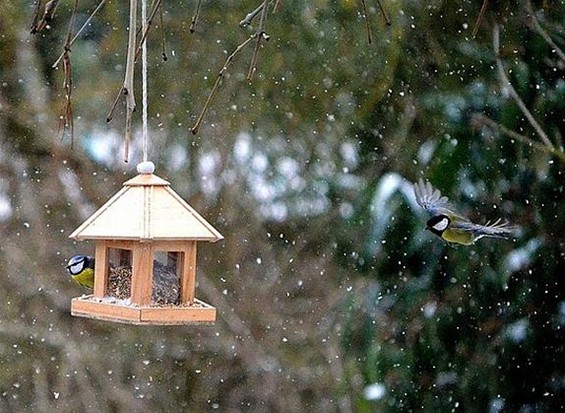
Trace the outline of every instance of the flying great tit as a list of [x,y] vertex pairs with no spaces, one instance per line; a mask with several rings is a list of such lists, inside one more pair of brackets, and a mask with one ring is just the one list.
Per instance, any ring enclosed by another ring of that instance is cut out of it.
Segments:
[[513,234],[514,228],[507,222],[499,219],[492,223],[487,222],[486,225],[475,224],[466,218],[454,212],[448,201],[447,197],[441,195],[440,191],[434,188],[431,184],[420,179],[414,186],[414,191],[417,203],[433,216],[427,222],[426,229],[450,243],[465,245],[470,245],[484,237],[500,238],[505,239]]
[[[161,304],[178,303],[179,299],[180,287],[179,278],[174,268],[167,266],[154,259],[152,287],[153,292],[152,297],[153,301]],[[66,267],[73,280],[80,285],[89,289],[93,289],[94,285],[94,276],[95,260],[92,256],[78,255],[71,258]],[[110,286],[114,275],[118,276],[125,273],[129,274],[126,280],[129,284],[124,288],[130,292],[131,276],[131,266],[114,267],[110,266]]]

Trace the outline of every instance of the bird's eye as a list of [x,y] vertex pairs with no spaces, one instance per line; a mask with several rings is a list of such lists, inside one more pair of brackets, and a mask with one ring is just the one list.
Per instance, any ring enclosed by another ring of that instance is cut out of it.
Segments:
[[449,222],[447,218],[443,218],[443,219],[434,225],[433,224],[433,229],[437,231],[444,231],[447,227],[449,223]]
[[78,274],[82,271],[84,262],[82,260],[81,262],[74,264],[68,267],[69,272],[73,275],[77,275]]

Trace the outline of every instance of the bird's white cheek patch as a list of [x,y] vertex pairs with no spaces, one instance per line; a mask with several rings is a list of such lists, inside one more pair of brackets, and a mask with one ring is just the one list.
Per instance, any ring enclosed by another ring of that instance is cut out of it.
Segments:
[[443,231],[447,228],[448,224],[448,220],[447,218],[443,218],[443,219],[434,225],[433,224],[433,229],[437,230],[438,231]]
[[81,262],[80,262],[69,267],[69,271],[72,275],[76,275],[81,272],[83,267],[83,263]]

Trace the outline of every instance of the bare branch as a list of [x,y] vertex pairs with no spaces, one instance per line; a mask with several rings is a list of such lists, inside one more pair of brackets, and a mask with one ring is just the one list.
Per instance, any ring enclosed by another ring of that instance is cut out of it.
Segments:
[[198,0],[197,7],[194,16],[192,17],[191,24],[189,28],[190,33],[194,33],[196,29],[196,27],[199,17],[200,13],[201,3],[202,0]]
[[[90,22],[91,20],[97,12],[101,9],[104,4],[106,0],[101,0],[97,7],[95,9],[90,15],[75,35],[65,46],[66,48],[70,49],[70,48],[74,43],[85,28]],[[52,66],[52,68],[56,68],[60,62],[64,55],[65,51],[64,51],[55,62]]]
[[115,108],[116,108],[119,101],[123,94],[123,84],[111,107],[107,116],[106,117],[106,122],[109,123],[113,119],[113,115]]
[[527,136],[518,133],[498,123],[492,119],[482,114],[477,113],[473,115],[471,122],[474,128],[478,129],[484,126],[486,126],[495,130],[502,134],[522,143],[526,144],[531,147],[544,152],[549,152],[549,148],[546,146],[538,142],[533,140]]
[[472,33],[472,34],[473,39],[476,35],[481,24],[488,6],[488,0],[484,0],[474,26]]
[[130,0],[129,33],[125,77],[122,89],[126,99],[126,127],[124,151],[124,161],[128,163],[129,155],[129,145],[131,138],[132,119],[136,106],[134,94],[134,71],[136,50],[137,18],[137,0]]
[[382,15],[385,21],[385,23],[389,26],[392,24],[390,19],[387,14],[385,9],[381,2],[381,0],[376,0]]
[[[159,14],[161,33],[161,37],[162,57],[163,61],[167,61],[168,59],[167,53],[166,50],[166,42],[164,25],[163,20],[163,7],[160,7],[159,10],[160,14]],[[148,25],[149,27],[149,22]]]
[[136,50],[137,44],[136,46],[137,6],[137,0],[130,0],[130,6],[129,35],[127,55],[125,75],[123,86],[124,92],[123,92],[126,97],[127,106],[128,110],[133,111],[136,107],[134,92],[134,70]]
[[154,5],[149,17],[147,21],[146,28],[142,33],[141,39],[138,44],[137,47],[135,54],[135,61],[137,61],[137,57],[138,58],[142,48],[143,43],[145,42],[149,32],[154,20],[156,14],[160,7],[162,3],[162,0],[157,0]]
[[522,100],[512,85],[508,77],[504,68],[504,65],[499,53],[500,49],[500,37],[499,28],[496,23],[493,28],[493,44],[499,76],[501,82],[501,86],[503,89],[507,89],[510,95],[516,103],[530,124],[532,126],[543,142],[552,152],[556,149],[543,129],[535,119]]
[[30,29],[30,34],[35,34],[39,32],[40,17],[39,17],[41,13],[41,0],[37,0],[37,4]]
[[248,38],[235,49],[233,53],[229,55],[227,59],[219,73],[215,83],[199,115],[195,124],[191,129],[192,134],[197,134],[202,124],[213,97],[215,94],[222,78],[227,70],[229,66],[238,54],[248,45],[249,45],[256,36],[257,35],[253,35]]
[[52,0],[48,1],[45,5],[43,16],[39,20],[41,2],[42,1],[38,0],[38,5],[36,11],[30,31],[31,34],[35,34],[40,32],[46,27],[53,21],[54,16],[59,0]]
[[372,44],[372,33],[370,27],[367,10],[365,0],[361,0],[362,10],[363,14],[363,18],[365,22],[367,37],[368,44]]
[[[252,21],[263,9],[265,5],[265,3],[269,4],[271,0],[270,0],[263,3],[259,6],[253,11],[247,14],[243,20],[239,23],[241,27],[246,27],[250,25]],[[277,3],[278,5],[278,0]]]
[[256,36],[256,43],[254,51],[252,57],[247,77],[248,80],[251,80],[253,76],[256,69],[257,62],[260,45],[262,39],[268,40],[265,30],[267,14],[268,10],[268,5],[270,0],[264,0],[264,2],[259,25]]
[[536,150],[554,155],[563,162],[565,162],[565,154],[562,150],[553,149],[526,136],[518,133],[496,122],[483,114],[475,114],[473,116],[472,123],[475,128],[479,128],[483,126],[489,127],[510,138],[527,145]]
[[124,162],[128,163],[129,159],[129,148],[132,136],[132,126],[133,110],[129,108],[127,108],[126,115],[126,128],[125,132],[124,153]]
[[[367,10],[366,2],[365,0],[361,0],[362,11],[367,37],[368,44],[373,44],[373,37],[372,32],[370,27],[369,18]],[[390,26],[392,23],[386,12],[381,0],[375,0],[383,17],[387,26]]]
[[537,18],[530,0],[526,0],[526,7],[530,23],[529,26],[542,37],[545,41],[555,52],[561,60],[565,63],[565,54],[552,39],[549,35],[541,26]]
[[59,119],[59,128],[62,138],[65,134],[65,132],[69,132],[71,139],[71,148],[73,147],[74,139],[74,121],[72,107],[72,69],[70,57],[70,53],[67,50],[64,55],[63,62],[64,81],[65,99],[65,103]]
[[[134,64],[136,63],[138,58],[141,51],[142,45],[146,38],[152,25],[155,15],[163,0],[157,0],[152,10],[150,17],[148,18],[146,30],[142,34],[141,40],[137,46],[134,59]],[[106,117],[106,122],[110,122],[113,118],[113,113],[122,95],[126,95],[127,91],[123,84],[118,94],[112,105],[108,114]]]
[[64,48],[63,59],[64,64],[63,66],[65,97],[65,103],[59,122],[59,129],[63,137],[67,131],[70,133],[71,141],[71,147],[73,146],[74,138],[74,123],[72,107],[72,69],[70,55],[70,46],[72,35],[72,30],[74,26],[76,16],[78,7],[78,0],[75,0],[74,3]]

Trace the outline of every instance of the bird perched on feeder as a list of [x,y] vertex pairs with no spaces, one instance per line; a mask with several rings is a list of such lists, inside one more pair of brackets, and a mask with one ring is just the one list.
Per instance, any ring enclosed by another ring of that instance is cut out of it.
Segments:
[[431,184],[420,179],[414,186],[414,191],[417,203],[433,216],[427,222],[426,229],[450,243],[465,245],[470,245],[484,237],[500,238],[505,239],[513,234],[514,228],[510,226],[508,222],[499,219],[494,222],[483,225],[473,223],[468,219],[453,211],[448,201],[447,197],[441,195],[440,191],[434,188]]
[[86,288],[92,289],[94,286],[94,258],[89,256],[82,255],[78,255],[71,258],[68,263],[66,267],[72,278],[76,283]]
[[[179,300],[180,287],[179,278],[174,269],[161,263],[155,259],[153,264],[152,297],[152,302],[159,304],[176,304]],[[71,258],[66,267],[72,278],[78,284],[86,288],[92,289],[94,286],[94,276],[95,260],[92,256],[78,255]],[[127,266],[120,266],[116,267],[110,266],[110,272],[108,282],[108,290],[109,294],[120,299],[126,299],[130,297],[131,285],[131,267]]]

